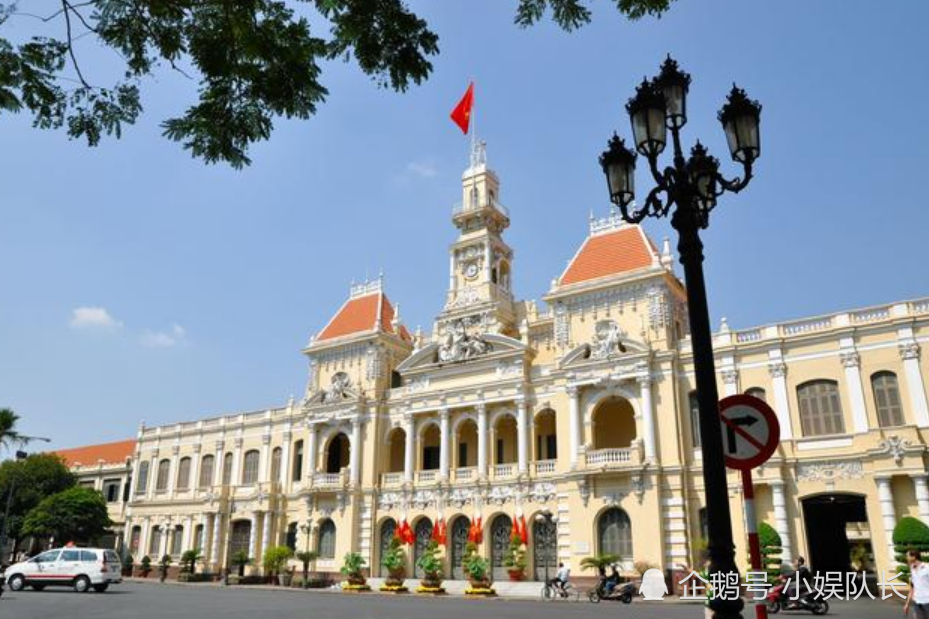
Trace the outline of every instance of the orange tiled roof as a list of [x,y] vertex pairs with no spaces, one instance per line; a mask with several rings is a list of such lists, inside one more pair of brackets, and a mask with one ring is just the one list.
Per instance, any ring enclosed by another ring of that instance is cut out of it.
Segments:
[[[396,310],[383,292],[375,292],[366,295],[355,297],[346,302],[339,311],[330,321],[318,336],[317,341],[332,339],[357,333],[378,330],[394,334],[393,322]],[[402,324],[400,330],[400,337],[406,340],[410,340],[410,334]]]
[[623,226],[617,230],[589,236],[571,262],[560,279],[560,284],[564,285],[573,284],[648,267],[652,265],[657,256],[657,250],[639,226]]
[[94,465],[101,461],[110,464],[124,463],[126,459],[134,454],[136,445],[136,440],[125,440],[121,441],[80,447],[55,451],[54,453],[62,457],[68,466],[73,466],[79,464],[85,466]]

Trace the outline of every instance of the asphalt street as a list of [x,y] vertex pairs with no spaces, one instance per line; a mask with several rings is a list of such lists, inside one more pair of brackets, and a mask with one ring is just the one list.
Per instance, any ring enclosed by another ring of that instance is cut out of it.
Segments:
[[[495,618],[570,619],[576,617],[617,617],[633,619],[667,619],[704,617],[703,607],[698,604],[635,601],[631,604],[578,602],[504,599],[474,600],[455,597],[431,598],[414,595],[392,596],[377,594],[346,594],[335,592],[233,588],[146,583],[126,583],[113,587],[106,593],[77,594],[68,589],[48,589],[42,592],[28,590],[16,593],[6,591],[0,601],[0,618],[23,619],[246,619],[278,617],[305,617],[315,619],[427,619],[472,619],[479,613]],[[902,616],[902,605],[892,600],[884,601],[835,602],[830,616],[858,619],[876,619]],[[811,616],[799,613],[782,613],[776,617]],[[753,612],[745,612],[746,619],[753,619]]]

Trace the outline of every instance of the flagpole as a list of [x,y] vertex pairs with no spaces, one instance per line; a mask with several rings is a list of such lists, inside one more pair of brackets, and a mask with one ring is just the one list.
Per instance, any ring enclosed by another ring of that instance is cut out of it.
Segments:
[[[477,144],[476,131],[474,90],[472,90],[472,99],[469,122],[470,122],[471,136],[471,147],[469,155],[469,167],[473,167],[476,163],[476,150]],[[470,81],[473,89],[475,82],[473,78]]]

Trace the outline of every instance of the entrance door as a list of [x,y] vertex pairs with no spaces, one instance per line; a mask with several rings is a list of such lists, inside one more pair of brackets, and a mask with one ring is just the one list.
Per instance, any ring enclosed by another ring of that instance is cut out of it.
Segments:
[[420,567],[416,564],[419,558],[424,554],[427,547],[432,538],[433,529],[433,525],[430,519],[424,517],[417,522],[414,529],[414,534],[415,538],[414,545],[414,576],[420,579],[424,577],[424,573]]
[[533,544],[534,578],[538,581],[552,578],[557,570],[557,536],[555,523],[549,520],[533,522]]
[[390,549],[391,541],[395,534],[397,526],[396,522],[389,518],[382,523],[380,530],[380,550],[378,558],[380,565],[380,572],[382,577],[390,576],[387,568],[383,566],[383,560]]
[[462,565],[468,538],[468,533],[470,526],[470,520],[464,516],[460,516],[453,521],[450,540],[451,544],[450,552],[451,566],[451,578],[457,580],[464,580],[466,576]]
[[512,521],[508,516],[501,514],[495,518],[491,526],[491,563],[493,580],[505,581],[508,578],[507,569],[502,563],[506,557],[510,542],[512,530]]
[[853,571],[850,565],[850,548],[847,527],[848,523],[865,523],[864,527],[867,531],[867,512],[864,497],[850,494],[828,494],[802,499],[804,520],[809,554],[808,560],[811,571],[822,573],[830,571],[841,572]]

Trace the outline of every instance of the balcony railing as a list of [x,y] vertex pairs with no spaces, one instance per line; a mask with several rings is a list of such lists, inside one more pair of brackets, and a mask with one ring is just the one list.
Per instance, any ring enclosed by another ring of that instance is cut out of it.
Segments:
[[476,477],[476,467],[462,467],[456,469],[455,474],[455,479],[459,481],[465,481],[473,479]]
[[433,469],[431,470],[422,470],[417,473],[417,481],[424,483],[430,483],[435,481],[438,475],[438,470]]
[[453,209],[453,216],[466,212],[479,210],[483,208],[492,208],[509,218],[509,213],[508,208],[495,199],[480,201],[470,200],[464,204],[460,202],[454,204]]
[[341,480],[342,478],[341,473],[317,473],[314,478],[314,483],[316,486],[327,487],[337,486],[341,485]]
[[544,475],[551,474],[555,472],[556,464],[557,461],[553,459],[549,460],[544,460],[536,461],[535,466],[536,474],[540,475]]
[[402,484],[403,480],[403,472],[390,472],[382,474],[382,486],[397,486]]
[[628,464],[632,462],[632,450],[629,448],[606,448],[587,452],[586,457],[586,461],[588,465]]
[[506,463],[504,464],[500,464],[494,465],[494,477],[499,479],[500,478],[505,478],[514,477],[516,470],[516,465],[513,463]]

